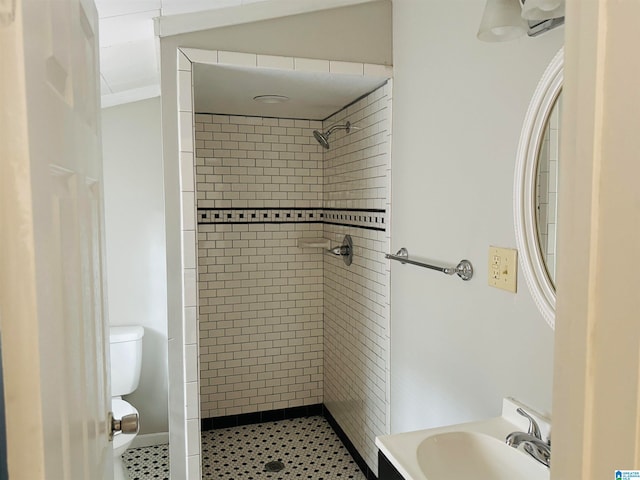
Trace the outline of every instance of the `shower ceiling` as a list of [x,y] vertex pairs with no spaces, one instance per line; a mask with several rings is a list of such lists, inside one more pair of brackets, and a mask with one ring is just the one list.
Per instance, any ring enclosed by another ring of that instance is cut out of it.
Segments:
[[[194,108],[195,112],[322,120],[384,83],[388,79],[381,77],[339,74],[301,72],[263,68],[194,64]],[[260,95],[281,95],[289,97],[289,101],[282,103],[265,104],[254,101],[253,97]]]

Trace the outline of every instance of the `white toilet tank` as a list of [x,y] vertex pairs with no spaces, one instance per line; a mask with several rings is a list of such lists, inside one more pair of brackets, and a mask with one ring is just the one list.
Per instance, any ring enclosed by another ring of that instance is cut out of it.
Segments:
[[111,391],[111,397],[126,395],[135,391],[138,386],[140,377],[142,356],[142,340],[144,333],[144,328],[141,326],[112,326],[110,329],[110,348],[111,382],[112,386]]

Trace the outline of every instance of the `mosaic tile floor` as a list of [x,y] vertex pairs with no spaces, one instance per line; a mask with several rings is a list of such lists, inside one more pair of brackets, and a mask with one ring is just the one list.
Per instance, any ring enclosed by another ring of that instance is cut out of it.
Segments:
[[[364,476],[326,420],[318,416],[221,429],[202,432],[202,479],[240,480],[287,479],[341,480],[345,479],[364,480]],[[132,480],[168,479],[168,448],[166,445],[129,450],[122,456]]]
[[155,479],[169,480],[169,444],[127,450],[122,456],[123,462],[127,470],[131,480],[157,480]]

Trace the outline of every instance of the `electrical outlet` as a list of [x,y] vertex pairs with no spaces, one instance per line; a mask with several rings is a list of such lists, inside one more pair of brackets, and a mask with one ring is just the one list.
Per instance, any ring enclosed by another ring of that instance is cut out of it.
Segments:
[[488,281],[489,285],[498,288],[515,293],[517,290],[517,250],[490,246],[489,250],[488,267]]

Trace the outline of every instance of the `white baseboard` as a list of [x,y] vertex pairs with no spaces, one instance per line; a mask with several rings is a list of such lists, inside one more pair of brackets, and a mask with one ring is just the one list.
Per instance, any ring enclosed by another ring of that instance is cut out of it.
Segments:
[[159,432],[161,433],[156,433],[140,435],[137,435],[134,439],[130,447],[131,448],[138,448],[152,446],[163,445],[169,443],[169,432]]

